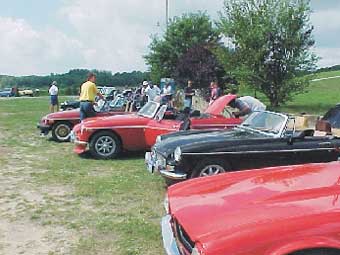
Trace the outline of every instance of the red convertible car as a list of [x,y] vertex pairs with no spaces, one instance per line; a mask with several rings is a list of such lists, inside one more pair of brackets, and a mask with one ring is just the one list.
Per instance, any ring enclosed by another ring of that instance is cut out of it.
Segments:
[[[51,131],[54,140],[60,142],[64,142],[69,141],[71,131],[74,126],[80,122],[80,114],[79,109],[74,109],[76,110],[63,111],[51,113],[43,117],[37,125],[37,127],[41,132],[42,134],[47,135]],[[111,102],[108,101],[103,103],[100,107],[96,107],[98,117],[103,117],[108,116],[128,114],[115,100]]]
[[84,153],[88,149],[95,158],[104,159],[115,158],[121,151],[139,151],[149,149],[156,141],[157,136],[167,133],[189,129],[222,129],[231,128],[241,123],[242,119],[232,117],[232,115],[226,108],[231,100],[235,98],[235,95],[226,95],[217,100],[203,113],[196,111],[192,113],[190,118],[185,118],[183,114],[174,113],[173,111],[168,111],[166,105],[161,105],[155,102],[149,102],[135,114],[120,116],[116,116],[101,118],[91,118],[79,124],[74,127],[72,136],[75,143],[75,147],[74,151],[79,154]]
[[340,254],[340,162],[312,164],[295,166],[279,167],[223,174],[214,176],[195,179],[175,185],[169,188],[165,205],[168,213],[162,220],[162,228],[163,242],[168,255],[224,255],[228,254],[239,255],[333,255]]

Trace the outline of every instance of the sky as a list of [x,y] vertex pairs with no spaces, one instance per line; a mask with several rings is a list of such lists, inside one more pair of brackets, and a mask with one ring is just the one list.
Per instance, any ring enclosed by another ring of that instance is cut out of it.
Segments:
[[[112,71],[112,73],[137,70],[143,71],[147,70],[143,56],[148,53],[151,35],[163,35],[165,28],[165,0],[25,0],[0,0],[0,60],[0,74],[20,76],[25,75],[46,75],[52,73],[64,73],[77,68],[95,69]],[[325,67],[340,64],[340,0],[311,0],[312,12],[311,21],[314,26],[314,36],[316,43],[314,50],[320,58],[319,67]],[[193,12],[200,10],[205,11],[214,19],[218,19],[218,12],[222,10],[224,0],[170,0],[170,17],[180,16],[184,13]]]

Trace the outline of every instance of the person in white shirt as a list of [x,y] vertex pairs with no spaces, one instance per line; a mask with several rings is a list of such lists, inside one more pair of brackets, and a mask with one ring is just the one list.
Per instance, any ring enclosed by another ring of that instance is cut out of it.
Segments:
[[251,96],[242,96],[244,97],[240,97],[239,99],[246,103],[250,108],[252,112],[255,111],[265,111],[266,109],[266,104],[265,106],[262,102],[255,98]]
[[170,84],[171,83],[166,83],[165,88],[164,86],[162,95],[165,101],[168,105],[169,107],[173,107],[172,98],[172,88]]
[[55,81],[54,80],[50,86],[49,90],[50,100],[50,112],[54,113],[56,107],[56,111],[59,111],[58,93],[58,91],[57,82]]
[[153,83],[149,83],[149,86],[145,89],[145,93],[148,98],[148,102],[153,101],[155,101],[156,97],[160,95],[161,91],[157,86],[152,84]]

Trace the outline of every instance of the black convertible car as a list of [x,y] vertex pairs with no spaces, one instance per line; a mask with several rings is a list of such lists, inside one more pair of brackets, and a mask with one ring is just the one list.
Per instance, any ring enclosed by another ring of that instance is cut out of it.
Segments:
[[160,136],[151,151],[146,153],[145,158],[149,172],[157,171],[165,178],[168,184],[187,179],[197,177],[213,175],[230,171],[236,171],[263,167],[320,162],[326,162],[338,160],[339,155],[340,139],[332,136],[313,136],[314,130],[295,131],[295,120],[287,115],[265,111],[266,112],[254,112],[239,126],[231,130],[215,131],[186,131]]

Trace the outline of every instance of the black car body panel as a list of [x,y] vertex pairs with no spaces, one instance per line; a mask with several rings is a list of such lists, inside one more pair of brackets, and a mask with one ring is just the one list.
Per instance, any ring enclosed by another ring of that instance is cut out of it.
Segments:
[[[213,131],[185,131],[174,134],[170,134],[162,136],[160,141],[155,144],[150,155],[152,155],[157,159],[162,158],[163,159],[152,167],[157,171],[160,171],[165,178],[172,178],[176,179],[177,175],[184,179],[195,177],[195,171],[207,162],[212,165],[217,164],[222,165],[225,171],[234,171],[265,167],[309,163],[336,161],[339,157],[340,139],[332,136],[311,136],[313,132],[308,131],[306,132],[290,132],[287,129],[287,123],[281,123],[286,127],[282,133],[277,135],[257,131],[242,125],[231,130]],[[180,159],[176,159],[174,152],[179,149],[180,151]],[[148,164],[152,163],[152,157],[148,156],[150,162]],[[171,176],[166,173],[171,171]]]

